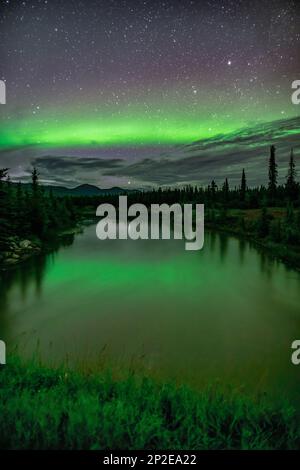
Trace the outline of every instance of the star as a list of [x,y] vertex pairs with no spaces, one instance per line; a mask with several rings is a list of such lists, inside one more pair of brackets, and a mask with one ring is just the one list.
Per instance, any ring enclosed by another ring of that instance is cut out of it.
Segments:
[[[3,12],[0,16],[0,41],[3,58],[1,62],[0,80],[6,78],[9,90],[9,99],[5,109],[1,108],[0,119],[0,167],[4,162],[1,151],[4,142],[12,147],[21,142],[20,132],[26,128],[28,146],[38,136],[41,143],[51,141],[51,145],[76,146],[78,155],[86,156],[99,145],[104,159],[118,148],[124,167],[132,160],[130,145],[140,145],[137,154],[152,157],[152,149],[160,155],[162,144],[168,147],[189,143],[221,134],[232,133],[249,124],[294,118],[300,109],[290,105],[291,83],[297,78],[300,37],[299,7],[294,0],[276,0],[276,7],[271,12],[268,0],[259,0],[259,6],[228,0],[220,2],[188,0],[153,2],[149,0],[111,0],[107,2],[51,2],[47,0],[0,0]],[[163,176],[155,173],[153,177],[163,180]],[[129,185],[127,175],[122,182]],[[131,188],[137,181],[131,180]],[[44,151],[37,148],[37,154]]]

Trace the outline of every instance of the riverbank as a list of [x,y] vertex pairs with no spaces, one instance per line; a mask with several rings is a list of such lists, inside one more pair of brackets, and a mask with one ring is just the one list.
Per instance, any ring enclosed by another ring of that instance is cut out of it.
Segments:
[[9,237],[6,241],[6,245],[5,251],[0,251],[0,269],[2,270],[13,266],[21,262],[26,260],[32,256],[37,254],[41,252],[42,248],[42,243],[38,240],[21,239],[18,237]]
[[225,234],[234,236],[241,240],[244,240],[252,244],[257,250],[262,251],[269,256],[282,262],[287,266],[295,270],[300,271],[300,251],[292,248],[289,246],[278,243],[268,240],[259,239],[255,237],[250,233],[243,232],[237,229],[224,225],[219,225],[207,223],[206,227],[212,230],[225,233]]
[[47,253],[52,251],[53,247],[59,245],[60,241],[67,237],[82,233],[85,226],[92,222],[88,219],[83,219],[74,226],[67,229],[61,230],[56,233],[52,233],[48,238],[41,240],[35,237],[31,239],[21,239],[16,236],[7,238],[6,244],[7,246],[5,250],[0,252],[0,271],[4,271],[12,268],[27,260],[33,256],[43,253]]
[[257,249],[265,253],[272,258],[280,260],[289,267],[294,269],[300,272],[300,246],[295,244],[287,243],[284,240],[276,241],[277,235],[277,224],[287,224],[284,220],[287,211],[276,209],[268,209],[268,216],[272,222],[274,229],[264,236],[259,236],[256,226],[259,222],[261,215],[261,210],[230,210],[226,217],[222,216],[220,211],[216,211],[216,216],[212,218],[207,217],[205,221],[205,227],[209,229],[235,236],[241,240],[245,240],[253,245]]
[[18,358],[9,359],[8,364],[0,368],[0,448],[5,449],[194,449],[298,449],[300,445],[299,420],[295,412],[287,403],[273,404],[264,397],[251,398],[234,391],[222,391],[212,388],[198,393],[186,387],[177,387],[173,384],[160,384],[147,377],[140,377],[130,374],[122,379],[114,378],[112,373],[105,372],[94,375],[86,375],[64,369],[49,369],[34,363],[21,363]]

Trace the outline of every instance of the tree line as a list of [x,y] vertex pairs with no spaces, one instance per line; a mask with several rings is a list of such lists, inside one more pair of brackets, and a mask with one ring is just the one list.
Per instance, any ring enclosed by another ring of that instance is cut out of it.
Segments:
[[[227,177],[219,187],[214,179],[205,187],[189,185],[182,187],[161,188],[127,193],[129,204],[140,202],[148,206],[154,203],[204,203],[206,210],[206,221],[213,225],[227,226],[234,225],[238,231],[250,233],[260,238],[268,237],[274,241],[300,244],[300,186],[297,180],[297,174],[293,149],[291,150],[286,178],[284,184],[278,184],[278,166],[276,160],[276,150],[274,145],[271,145],[268,166],[266,173],[268,180],[267,184],[256,187],[248,187],[246,171],[242,169],[240,182],[238,186],[231,187]],[[16,184],[11,183],[8,174],[8,169],[0,169],[0,250],[5,248],[8,238],[15,236],[23,238],[32,237],[43,240],[60,230],[74,225],[83,209],[90,208],[92,214],[100,203],[109,202],[117,206],[119,195],[56,197],[39,184],[37,169],[33,168],[31,178],[31,184],[29,189],[20,183]],[[230,212],[231,209],[260,209],[260,216],[254,221],[249,221],[241,215],[237,221]],[[274,219],[269,208],[285,208],[285,218]]]
[[30,187],[28,188],[20,183],[16,184],[11,183],[8,173],[8,169],[0,169],[0,250],[4,251],[9,245],[11,237],[18,237],[22,239],[31,238],[35,238],[42,241],[49,239],[59,230],[67,228],[75,224],[77,217],[77,212],[76,207],[71,198],[67,198],[55,197],[52,192],[46,194],[44,188],[39,184],[38,173],[35,168],[32,170]]
[[[206,212],[205,219],[207,224],[215,227],[225,228],[238,233],[248,235],[252,238],[263,239],[278,243],[292,245],[300,245],[300,187],[297,176],[294,153],[292,148],[289,156],[288,169],[284,184],[278,184],[278,165],[276,161],[276,148],[272,144],[270,151],[265,173],[268,184],[250,188],[247,183],[246,170],[242,169],[240,182],[238,186],[231,187],[227,177],[219,187],[214,179],[205,187],[189,185],[182,187],[161,188],[150,190],[132,192],[128,193],[128,204],[142,203],[148,206],[155,203],[159,204],[164,203],[170,204],[179,203],[204,203]],[[119,195],[108,195],[100,197],[79,197],[76,203],[80,207],[89,205],[95,207],[104,202],[109,202],[117,207]],[[252,219],[245,216],[247,209],[256,209],[255,215]],[[276,208],[280,209],[280,216],[275,217]]]
[[[220,207],[250,209],[262,208],[263,206],[272,207],[285,207],[290,204],[296,207],[300,207],[300,186],[297,180],[297,174],[293,149],[291,150],[286,178],[284,184],[278,184],[278,167],[275,156],[276,150],[273,144],[270,148],[270,153],[266,175],[268,179],[267,184],[254,187],[249,187],[247,183],[246,170],[242,168],[240,184],[232,187],[227,177],[222,184],[218,185],[214,179],[205,188],[198,185],[186,185],[182,187],[160,187],[156,189],[139,191],[127,193],[129,203],[139,202],[148,205],[155,203],[178,203],[199,202],[204,203],[207,208],[216,208]],[[102,202],[110,202],[115,205],[118,205],[118,199],[119,195],[113,195],[95,196],[82,196],[77,199],[78,206],[94,205],[95,206]]]

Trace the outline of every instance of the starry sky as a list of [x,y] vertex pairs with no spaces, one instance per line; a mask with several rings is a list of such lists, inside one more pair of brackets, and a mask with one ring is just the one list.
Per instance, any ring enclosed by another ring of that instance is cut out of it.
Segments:
[[291,103],[291,82],[300,78],[300,2],[295,0],[264,0],[176,0],[84,0],[0,0],[0,79],[6,82],[8,104],[0,106],[0,166],[8,167],[13,180],[28,181],[32,164],[36,166],[44,183],[71,186],[88,182],[100,186],[146,187],[192,183],[206,184],[213,178],[220,182],[227,176],[234,185],[239,181],[242,166],[246,169],[249,185],[265,183],[268,145],[276,144],[281,178],[285,175],[288,153],[292,145],[298,154],[300,135],[300,107]]

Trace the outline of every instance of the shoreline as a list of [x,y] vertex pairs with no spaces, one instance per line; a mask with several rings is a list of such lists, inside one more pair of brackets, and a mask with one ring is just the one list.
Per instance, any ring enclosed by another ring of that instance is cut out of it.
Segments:
[[[6,257],[0,254],[0,272],[6,271],[18,266],[32,257],[41,254],[47,254],[53,250],[53,245],[65,237],[70,236],[74,236],[82,232],[85,227],[95,222],[93,218],[83,218],[73,227],[59,231],[47,240],[42,241],[35,239],[19,239],[16,237],[11,237],[11,250],[4,252],[8,255]],[[206,221],[205,226],[208,230],[226,234],[229,236],[233,236],[240,240],[246,241],[254,246],[257,250],[262,251],[267,255],[274,259],[280,261],[288,267],[300,273],[300,252],[289,245],[286,245],[272,241],[255,238],[252,233],[243,232],[235,228]]]
[[41,240],[34,238],[21,239],[17,237],[11,237],[8,241],[8,250],[3,253],[0,253],[0,272],[4,272],[13,269],[17,267],[31,258],[38,255],[50,253],[54,249],[55,244],[59,244],[62,239],[69,236],[74,236],[82,232],[85,226],[89,225],[89,219],[83,219],[74,226],[50,235],[49,239]]
[[300,252],[290,246],[279,243],[274,242],[267,239],[265,240],[256,238],[250,233],[244,233],[238,230],[231,227],[223,226],[216,224],[208,222],[206,226],[209,230],[213,230],[220,233],[224,233],[235,237],[239,240],[243,240],[253,245],[257,250],[262,251],[267,255],[275,260],[282,262],[286,266],[300,273]]

